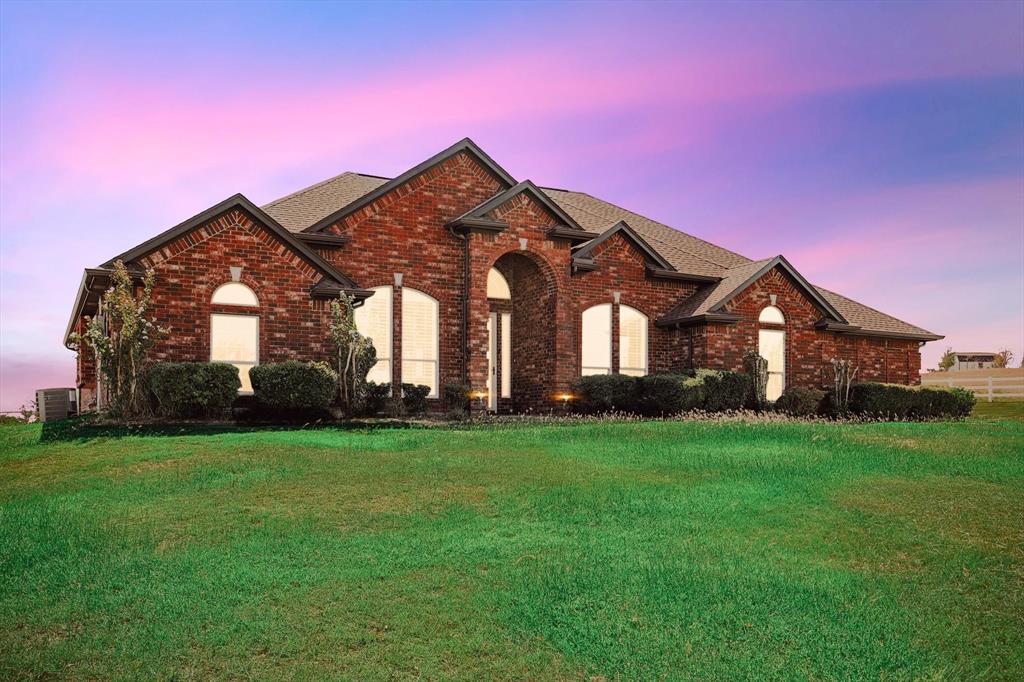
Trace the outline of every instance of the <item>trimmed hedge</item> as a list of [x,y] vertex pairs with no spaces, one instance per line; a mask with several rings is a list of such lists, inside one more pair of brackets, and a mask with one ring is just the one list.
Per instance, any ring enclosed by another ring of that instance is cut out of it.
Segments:
[[702,381],[704,388],[704,397],[703,409],[710,412],[719,412],[742,409],[746,403],[752,391],[752,382],[750,377],[746,374],[722,370],[697,369],[696,378]]
[[427,404],[426,402],[431,390],[429,386],[423,385],[417,385],[406,383],[401,383],[402,397],[402,401],[407,413],[411,415],[421,414],[426,411]]
[[799,387],[791,387],[786,389],[773,405],[775,411],[795,416],[810,416],[819,414],[823,411],[826,392],[819,389]]
[[615,411],[635,411],[636,405],[636,378],[628,375],[618,374],[599,374],[584,376],[578,379],[574,386],[574,392],[579,399],[579,407],[583,412],[596,413]]
[[920,388],[894,384],[866,382],[852,385],[850,396],[850,410],[855,414],[896,420],[905,419],[962,418],[969,415],[976,401],[975,396],[970,392],[960,388],[948,388],[936,387]]
[[384,410],[391,396],[391,386],[390,382],[377,383],[370,381],[366,385],[363,413],[366,416],[375,416]]
[[336,396],[338,375],[326,362],[311,362],[285,361],[287,362],[258,365],[250,369],[250,376],[257,402],[261,407],[290,413],[323,412],[329,408]]
[[213,416],[229,408],[238,396],[238,391],[241,385],[238,368],[227,363],[178,362],[156,364],[149,369],[147,375],[148,384],[157,406],[157,412],[164,417],[181,418]]
[[704,386],[701,380],[683,375],[667,373],[642,376],[635,380],[636,401],[635,406],[639,413],[646,416],[663,416],[701,408],[704,402]]

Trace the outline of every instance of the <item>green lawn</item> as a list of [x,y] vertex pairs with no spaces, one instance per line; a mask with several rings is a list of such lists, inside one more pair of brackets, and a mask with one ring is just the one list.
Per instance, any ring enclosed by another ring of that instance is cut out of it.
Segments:
[[289,431],[41,442],[39,426],[0,428],[0,678],[275,679],[737,679],[1024,679],[1024,422],[976,419],[964,423],[884,424],[610,423],[455,430]]

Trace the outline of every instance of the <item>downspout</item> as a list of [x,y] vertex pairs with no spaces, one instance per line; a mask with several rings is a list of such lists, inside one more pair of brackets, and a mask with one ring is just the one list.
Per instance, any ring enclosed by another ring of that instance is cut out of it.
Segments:
[[469,286],[470,264],[468,235],[457,233],[452,227],[448,227],[449,232],[455,237],[463,242],[463,287],[461,333],[461,369],[462,383],[468,386],[468,325],[469,303]]

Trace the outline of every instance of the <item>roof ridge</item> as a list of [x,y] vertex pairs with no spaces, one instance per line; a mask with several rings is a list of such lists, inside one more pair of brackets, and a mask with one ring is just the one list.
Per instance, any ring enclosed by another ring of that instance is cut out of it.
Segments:
[[[572,192],[566,191],[566,193],[578,194],[582,194],[596,201],[600,201],[608,204],[631,215],[648,221],[667,229],[697,240],[720,249],[722,248],[701,239],[690,234],[669,226],[625,208],[598,198],[585,192]],[[669,245],[698,259],[724,269],[729,269],[729,266],[710,259],[677,245]],[[576,208],[595,217],[603,220],[605,217],[573,202],[565,200]],[[734,254],[743,258],[748,258],[739,254]],[[664,241],[656,237],[659,241]]]
[[300,196],[308,192],[321,187],[329,183],[339,179],[347,175],[364,175],[364,174],[346,170],[339,174],[281,197],[261,206],[261,208],[272,207],[287,200]]

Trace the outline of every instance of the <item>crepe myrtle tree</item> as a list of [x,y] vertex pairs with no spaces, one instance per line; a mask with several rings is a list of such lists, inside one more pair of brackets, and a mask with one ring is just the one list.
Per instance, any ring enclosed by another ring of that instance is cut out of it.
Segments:
[[338,401],[345,414],[352,416],[361,412],[365,403],[366,395],[366,377],[369,371],[376,363],[376,352],[371,339],[359,333],[356,327],[354,313],[354,299],[344,292],[340,292],[338,299],[331,301],[330,338],[336,349],[336,366],[338,377]]
[[767,402],[766,390],[767,390],[768,365],[767,360],[754,350],[748,350],[744,357],[744,366],[747,373],[751,379],[752,402],[751,407],[760,410],[764,408]]
[[167,334],[169,330],[158,326],[155,321],[145,317],[150,305],[155,279],[153,270],[146,271],[142,279],[142,287],[138,288],[124,263],[119,260],[114,263],[111,285],[102,296],[96,316],[87,317],[84,333],[74,334],[71,339],[74,350],[88,349],[93,353],[102,379],[103,397],[108,414],[115,418],[128,419],[143,416],[150,411],[145,378],[149,363],[148,352],[159,339]]
[[859,367],[854,366],[850,360],[837,358],[832,358],[831,362],[833,378],[831,393],[832,404],[836,414],[842,416],[847,414],[849,410],[850,392]]

